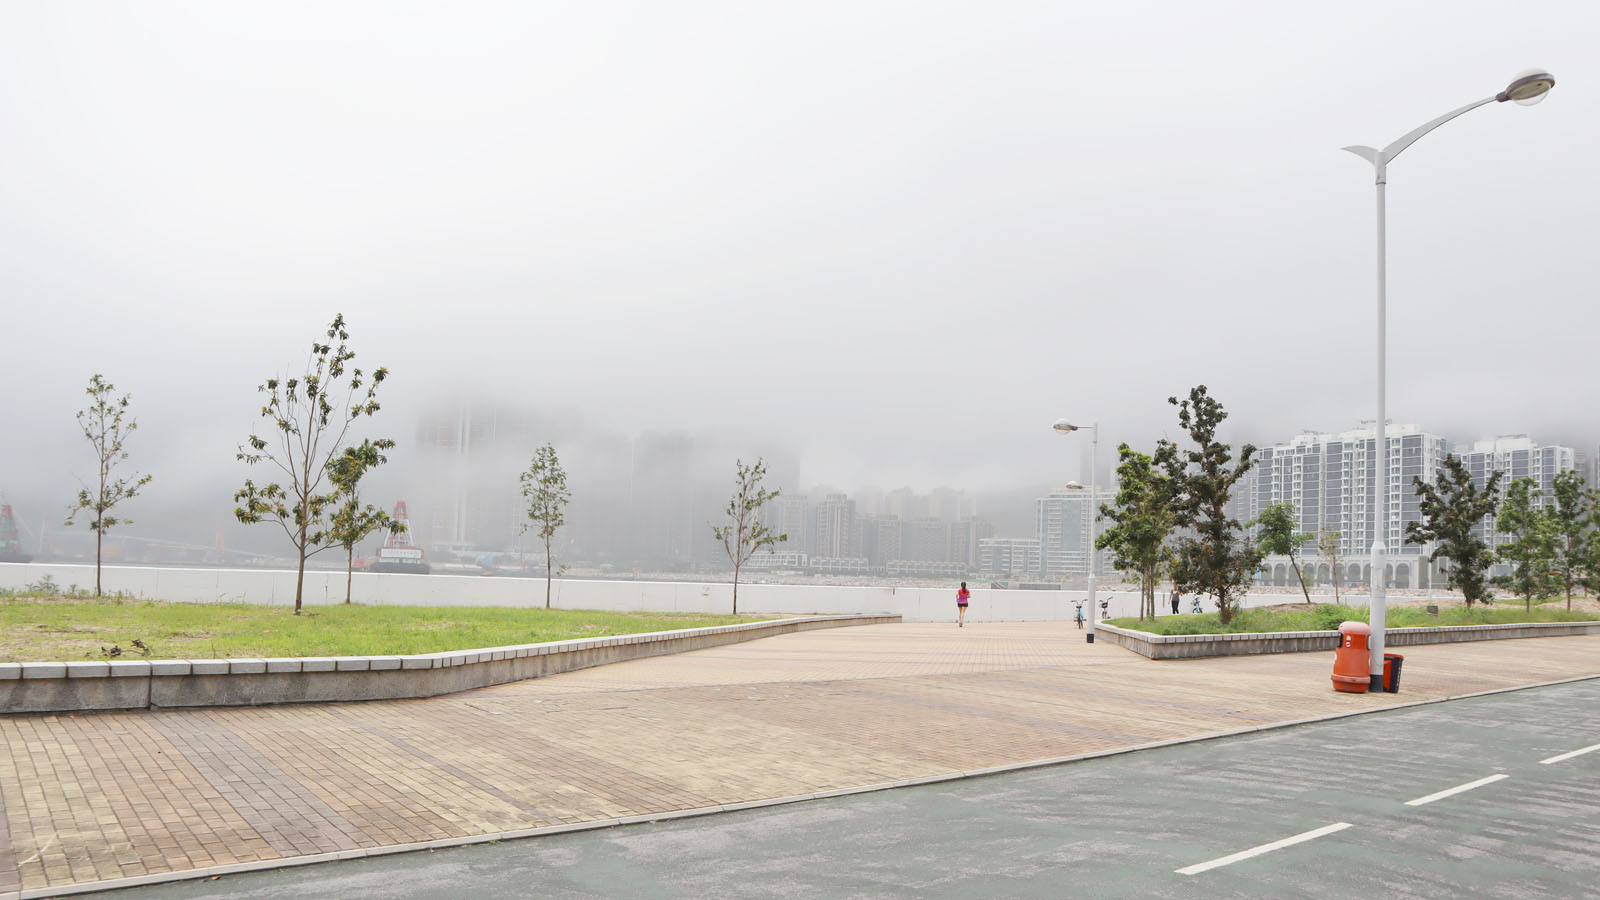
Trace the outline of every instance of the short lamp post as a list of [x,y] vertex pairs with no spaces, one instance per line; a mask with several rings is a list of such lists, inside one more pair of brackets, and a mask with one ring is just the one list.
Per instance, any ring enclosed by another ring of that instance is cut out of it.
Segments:
[[1412,143],[1441,125],[1469,111],[1494,102],[1512,101],[1522,106],[1539,103],[1555,84],[1553,77],[1543,70],[1528,70],[1517,77],[1500,93],[1464,106],[1426,123],[1402,136],[1381,150],[1365,146],[1353,146],[1342,148],[1371,162],[1375,168],[1377,200],[1377,413],[1375,434],[1376,474],[1373,542],[1371,546],[1370,612],[1371,692],[1384,690],[1383,680],[1386,622],[1387,506],[1389,480],[1386,423],[1386,219],[1385,193],[1387,165]]
[[[1098,423],[1088,426],[1091,430],[1091,455],[1090,462],[1091,474],[1088,549],[1087,599],[1090,612],[1088,618],[1086,638],[1087,643],[1093,643],[1095,634],[1097,573],[1096,547],[1098,510],[1097,477]],[[1080,430],[1081,426],[1073,425],[1067,418],[1057,419],[1052,427],[1058,432],[1069,433]]]

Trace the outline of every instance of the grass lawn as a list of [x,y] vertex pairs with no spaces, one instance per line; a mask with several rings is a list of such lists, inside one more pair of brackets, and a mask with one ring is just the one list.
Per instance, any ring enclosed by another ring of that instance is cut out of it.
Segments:
[[[1108,620],[1108,624],[1164,635],[1335,630],[1342,621],[1368,621],[1368,609],[1321,604],[1311,608],[1260,608],[1239,610],[1227,626],[1222,625],[1216,613],[1165,616],[1143,621],[1129,617]],[[1550,604],[1538,605],[1528,611],[1519,603],[1500,602],[1488,607],[1475,606],[1470,609],[1460,606],[1441,608],[1438,616],[1430,616],[1422,605],[1397,605],[1387,608],[1386,623],[1389,628],[1569,621],[1592,621],[1600,619],[1593,611],[1559,609]]]
[[[299,617],[288,608],[237,604],[194,604],[133,600],[66,598],[0,598],[0,662],[104,659],[102,648],[122,647],[124,659],[332,656],[414,654],[752,622],[765,617],[484,607],[308,606]],[[133,639],[140,639],[150,650],[147,658],[132,646]]]

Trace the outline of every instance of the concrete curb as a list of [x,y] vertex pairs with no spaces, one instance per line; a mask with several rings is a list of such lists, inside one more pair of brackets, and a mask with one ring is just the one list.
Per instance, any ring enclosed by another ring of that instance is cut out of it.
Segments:
[[32,900],[257,871],[460,846],[705,816],[722,813],[1012,773],[1214,740],[1448,702],[1598,679],[1600,673],[1571,678],[1404,703],[1379,708],[1354,710],[1314,717],[1087,753],[813,793],[656,813],[466,836],[370,848],[364,848],[161,873],[0,894],[0,900]]
[[857,615],[849,616],[806,616],[730,625],[402,656],[89,662],[0,663],[0,714],[50,713],[216,706],[253,706],[286,703],[333,702],[430,697],[644,657],[671,654],[813,629],[900,622],[899,615]]
[[[1096,627],[1108,641],[1151,659],[1172,659],[1332,650],[1337,648],[1340,636],[1334,631],[1267,632],[1181,635],[1163,635],[1102,623]],[[1441,643],[1565,636],[1600,633],[1600,621],[1573,621],[1454,626],[1425,626],[1388,629],[1386,647],[1398,647]]]

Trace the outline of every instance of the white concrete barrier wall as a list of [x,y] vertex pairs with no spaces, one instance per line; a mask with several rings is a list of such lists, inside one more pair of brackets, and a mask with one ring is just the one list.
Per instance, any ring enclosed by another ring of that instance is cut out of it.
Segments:
[[[948,587],[840,586],[742,583],[738,589],[741,614],[898,614],[906,621],[954,621],[956,579]],[[240,602],[273,605],[293,604],[295,588],[294,571],[107,566],[102,573],[103,590],[142,598],[181,602]],[[368,605],[543,607],[545,599],[544,579],[475,576],[356,573],[352,582],[352,600]],[[728,613],[732,603],[732,585],[722,583],[621,581],[555,579],[551,603],[556,608],[695,613]],[[967,619],[975,621],[1071,620],[1075,602],[1087,598],[1084,591],[974,589]],[[49,576],[61,588],[93,588],[94,567],[78,565],[0,563],[0,588],[20,590]],[[344,602],[346,578],[344,572],[312,571],[305,575],[304,603],[322,605]],[[1138,615],[1136,592],[1100,590],[1100,599],[1110,598],[1109,618]],[[1251,594],[1244,603],[1250,607],[1302,601],[1299,595]],[[1346,605],[1365,606],[1366,596],[1345,598]]]

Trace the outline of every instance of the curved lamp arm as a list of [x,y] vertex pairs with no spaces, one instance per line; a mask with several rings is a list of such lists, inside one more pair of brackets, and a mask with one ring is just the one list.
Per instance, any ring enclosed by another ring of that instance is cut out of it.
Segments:
[[1496,95],[1471,103],[1432,120],[1400,137],[1380,151],[1367,146],[1352,146],[1341,148],[1369,160],[1382,173],[1387,164],[1418,139],[1447,122],[1469,111],[1492,102],[1503,99],[1503,95]]

